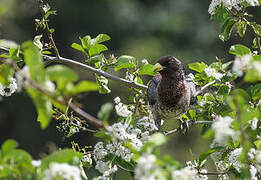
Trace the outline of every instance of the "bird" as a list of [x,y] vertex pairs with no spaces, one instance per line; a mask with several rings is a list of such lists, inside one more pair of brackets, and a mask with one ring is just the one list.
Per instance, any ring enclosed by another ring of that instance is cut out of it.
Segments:
[[160,58],[154,66],[154,71],[159,72],[159,74],[155,75],[152,79],[148,87],[147,94],[148,101],[151,112],[157,128],[160,129],[162,120],[176,119],[184,113],[186,113],[195,99],[195,94],[196,90],[195,85],[192,78],[185,74],[182,62],[176,58],[172,56],[165,56]]

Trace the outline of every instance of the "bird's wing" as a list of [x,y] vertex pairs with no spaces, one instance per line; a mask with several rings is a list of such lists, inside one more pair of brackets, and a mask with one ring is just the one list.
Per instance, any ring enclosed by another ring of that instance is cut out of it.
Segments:
[[154,105],[156,103],[157,97],[157,87],[160,82],[161,78],[161,75],[159,74],[155,76],[152,79],[150,84],[149,85],[147,94],[149,103],[150,105]]

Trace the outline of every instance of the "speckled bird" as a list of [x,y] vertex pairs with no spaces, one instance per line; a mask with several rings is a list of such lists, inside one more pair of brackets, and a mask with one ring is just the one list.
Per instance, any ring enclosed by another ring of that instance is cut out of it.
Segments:
[[161,120],[175,119],[187,111],[189,108],[195,93],[195,86],[192,79],[188,76],[186,76],[181,61],[176,58],[172,56],[164,56],[158,60],[154,67],[154,70],[160,73],[153,77],[149,85],[147,94],[149,103],[155,122],[155,123],[159,130],[161,125]]

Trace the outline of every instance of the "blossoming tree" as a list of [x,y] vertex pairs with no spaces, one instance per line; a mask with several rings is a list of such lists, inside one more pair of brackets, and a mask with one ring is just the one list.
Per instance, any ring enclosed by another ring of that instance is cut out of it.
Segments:
[[[183,165],[169,156],[160,154],[159,149],[162,144],[166,143],[168,133],[185,132],[182,127],[163,133],[156,127],[147,103],[146,94],[147,87],[143,82],[142,75],[154,75],[153,66],[145,60],[140,61],[131,56],[107,57],[103,52],[109,49],[102,43],[110,39],[109,35],[101,34],[93,38],[88,35],[80,39],[80,43],[73,43],[71,47],[81,52],[87,57],[86,64],[70,59],[61,57],[53,39],[54,28],[49,27],[48,18],[55,13],[48,4],[44,4],[42,0],[38,0],[42,15],[41,19],[36,19],[36,28],[44,29],[50,41],[45,43],[41,39],[42,35],[36,36],[33,41],[28,41],[18,45],[5,40],[1,40],[0,75],[0,96],[10,96],[21,91],[26,91],[32,99],[38,112],[38,121],[43,129],[48,126],[53,116],[60,122],[58,129],[65,133],[67,137],[79,131],[88,131],[101,140],[92,148],[81,148],[77,143],[72,143],[72,148],[60,150],[40,160],[35,160],[26,152],[17,148],[18,144],[15,140],[8,140],[2,144],[0,154],[0,179],[75,179],[88,179],[88,168],[95,167],[101,174],[94,179],[111,180],[119,168],[129,173],[136,180],[155,179],[182,179],[186,180],[207,179],[211,176],[220,179],[228,179],[232,177],[256,180],[261,179],[261,140],[260,136],[261,102],[261,42],[261,26],[252,20],[252,16],[246,12],[249,6],[259,6],[261,0],[212,0],[208,10],[213,19],[222,24],[219,37],[222,41],[226,41],[236,32],[241,37],[245,36],[246,30],[253,34],[253,43],[247,46],[240,44],[233,44],[228,52],[235,57],[224,61],[218,58],[216,62],[208,65],[203,62],[198,62],[188,65],[195,73],[191,77],[199,90],[196,103],[184,114],[180,118],[191,126],[195,124],[203,124],[204,136],[212,140],[209,148],[198,157]],[[78,106],[73,97],[81,92],[98,91],[102,94],[109,93],[108,82],[109,78],[127,86],[132,93],[129,104],[122,103],[119,96],[114,99],[115,107],[110,102],[103,105],[97,117],[93,117]],[[96,82],[84,81],[78,82],[78,74],[65,65],[58,65],[44,66],[51,62],[64,62],[78,65],[95,73]],[[114,71],[126,69],[126,77],[122,78],[107,73],[108,67],[113,67]],[[109,115],[114,107],[118,116],[117,123],[109,124]],[[217,170],[210,172],[206,162],[213,160]],[[93,125],[97,130],[88,129],[88,124]]]

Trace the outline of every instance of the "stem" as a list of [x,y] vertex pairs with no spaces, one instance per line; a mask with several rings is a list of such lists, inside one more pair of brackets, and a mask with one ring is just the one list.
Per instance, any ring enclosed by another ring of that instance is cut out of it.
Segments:
[[[190,120],[189,122],[188,120],[188,125],[205,124],[212,124],[212,121],[194,121]],[[177,128],[172,130],[166,131],[165,130],[164,135],[168,135],[173,134],[182,130],[181,127]]]
[[[91,71],[99,75],[101,75],[109,79],[111,79],[120,82],[126,86],[131,88],[135,88],[145,90],[147,90],[148,87],[145,85],[144,85],[130,81],[127,80],[114,75],[110,74],[99,69],[94,68],[88,65],[82,63],[75,60],[69,59],[70,58],[59,57],[59,58],[51,56],[43,55],[42,56],[46,61],[61,62],[68,63],[72,64],[77,65],[85,69],[86,70]],[[0,49],[5,51],[8,52],[9,50],[10,49],[0,46]]]
[[40,7],[42,15],[46,25],[46,29],[48,31],[46,31],[47,33],[53,48],[55,52],[56,58],[59,59],[60,57],[60,55],[58,49],[56,45],[53,37],[51,32],[50,31],[49,24],[48,26],[48,21],[45,17],[46,13],[43,8],[44,8],[43,2],[42,0],[38,0]]
[[[103,122],[94,117],[81,109],[74,104],[70,102],[69,103],[67,102],[63,99],[57,98],[51,93],[45,89],[40,85],[36,82],[25,75],[23,77],[25,81],[28,81],[31,86],[32,86],[47,96],[53,99],[58,103],[65,105],[69,104],[68,105],[69,107],[92,124],[93,125],[98,128],[102,128],[108,131],[108,127],[107,126],[103,124]],[[16,63],[11,60],[7,60],[9,59],[3,61],[7,63],[17,72],[21,71],[21,70],[16,64]]]
[[202,93],[203,93],[204,90],[215,83],[216,82],[214,79],[213,81],[208,83],[201,88],[201,89],[196,92],[194,96],[196,97],[197,96]]

